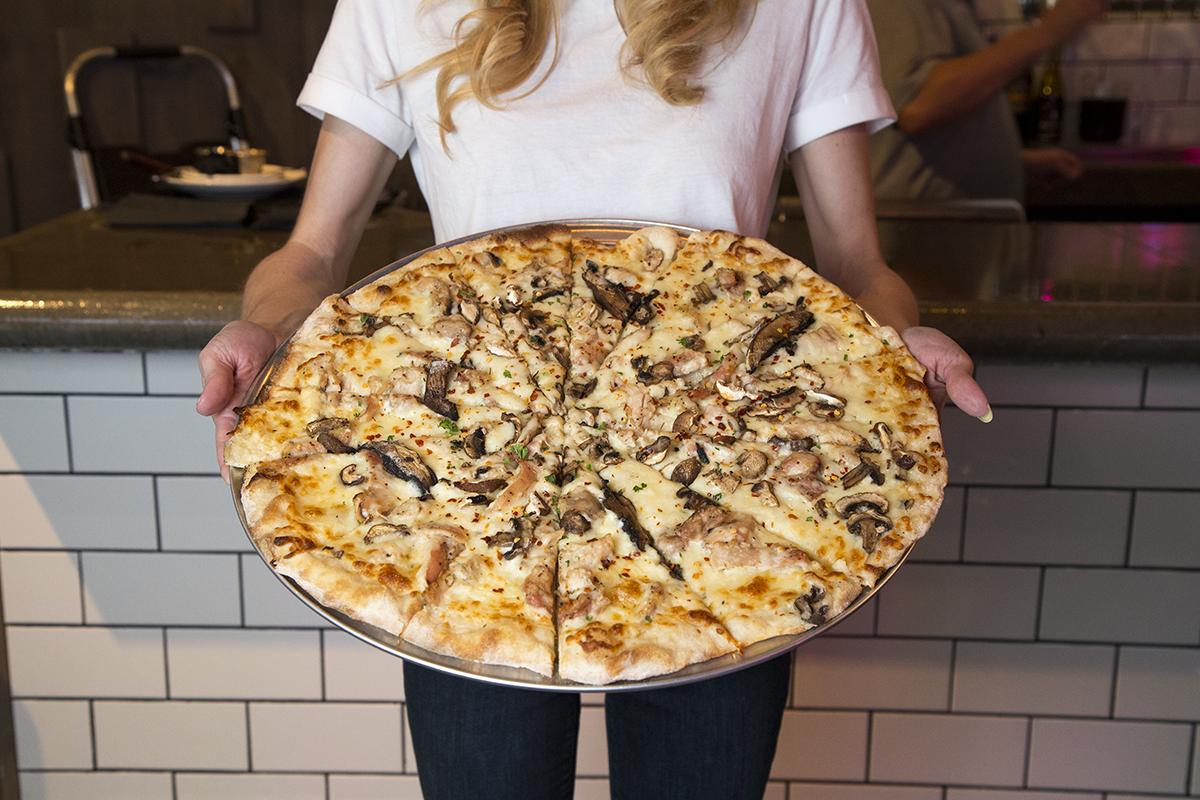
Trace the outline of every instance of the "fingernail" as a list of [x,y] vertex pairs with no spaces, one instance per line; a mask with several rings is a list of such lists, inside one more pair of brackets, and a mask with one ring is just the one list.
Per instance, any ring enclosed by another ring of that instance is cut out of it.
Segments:
[[989,405],[987,412],[983,415],[978,417],[979,420],[984,423],[990,423],[993,418],[993,414],[992,410]]

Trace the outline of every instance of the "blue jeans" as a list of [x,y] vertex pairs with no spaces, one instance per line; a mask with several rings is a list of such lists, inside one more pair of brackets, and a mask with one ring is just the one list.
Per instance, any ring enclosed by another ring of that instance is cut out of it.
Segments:
[[[605,698],[611,798],[615,800],[761,800],[769,775],[788,691],[792,657],[782,656],[758,665],[705,681],[646,691],[609,693]],[[404,669],[407,710],[424,800],[570,800],[573,790],[580,705],[578,694],[519,689],[460,678],[405,662]]]

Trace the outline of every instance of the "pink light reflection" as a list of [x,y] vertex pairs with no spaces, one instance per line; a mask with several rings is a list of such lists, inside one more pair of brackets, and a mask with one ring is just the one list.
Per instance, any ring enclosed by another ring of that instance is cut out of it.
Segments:
[[1054,286],[1054,280],[1047,278],[1042,281],[1041,292],[1038,298],[1043,301],[1054,301],[1054,296],[1053,292]]

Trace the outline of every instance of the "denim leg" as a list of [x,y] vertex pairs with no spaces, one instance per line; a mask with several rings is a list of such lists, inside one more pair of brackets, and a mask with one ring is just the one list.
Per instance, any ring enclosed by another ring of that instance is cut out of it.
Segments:
[[761,800],[769,776],[788,693],[792,659],[787,654],[755,666],[709,680],[655,690],[608,694],[605,699],[609,758],[610,788],[612,800],[708,800]]
[[580,707],[579,694],[519,689],[462,678],[406,662],[404,668],[406,707],[424,800],[461,800],[486,797],[490,800],[569,800],[573,793]]

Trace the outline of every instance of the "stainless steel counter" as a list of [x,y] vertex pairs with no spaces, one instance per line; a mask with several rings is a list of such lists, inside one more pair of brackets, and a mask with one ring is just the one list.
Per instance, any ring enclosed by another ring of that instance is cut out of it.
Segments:
[[[881,208],[879,227],[886,256],[922,297],[922,322],[945,331],[976,357],[1042,361],[1075,360],[1170,362],[1200,362],[1200,224],[1028,223],[1001,209],[916,214]],[[108,225],[102,210],[75,213],[0,241],[0,348],[198,349],[240,311],[240,286],[255,263],[285,240],[279,231],[118,228]],[[352,281],[433,243],[427,215],[389,207],[372,219],[351,271]],[[784,201],[767,237],[784,250],[812,264],[812,255],[802,215],[796,206]]]

